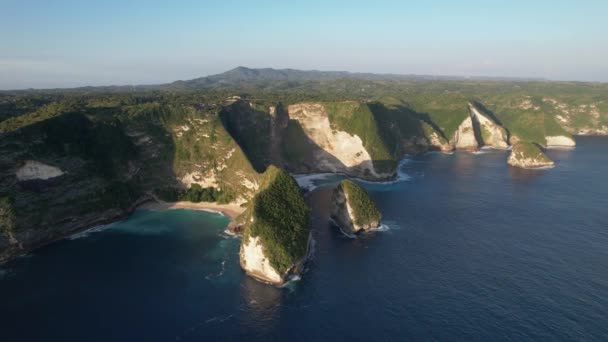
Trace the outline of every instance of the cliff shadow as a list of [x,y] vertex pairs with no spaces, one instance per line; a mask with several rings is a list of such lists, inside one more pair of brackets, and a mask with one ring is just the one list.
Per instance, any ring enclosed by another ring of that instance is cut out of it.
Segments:
[[259,173],[264,172],[267,166],[272,163],[271,152],[271,146],[273,138],[273,117],[268,113],[258,109],[254,108],[250,102],[242,101],[237,101],[232,104],[222,108],[219,114],[222,124],[226,130],[239,146],[252,166]]
[[348,172],[354,169],[348,167],[337,158],[325,150],[309,137],[304,130],[299,121],[292,119],[288,119],[287,125],[280,136],[280,141],[282,164],[287,171],[294,173],[336,172]]
[[[143,179],[149,174],[143,170],[143,163],[146,159],[137,145],[137,138],[128,134],[128,125],[119,120],[111,113],[99,113],[98,109],[86,110],[63,114],[22,127],[15,131],[0,137],[2,160],[0,164],[9,166],[3,173],[1,189],[10,193],[14,201],[16,220],[16,236],[26,249],[38,246],[92,225],[102,224],[128,214],[143,196],[146,185]],[[40,178],[24,181],[17,179],[15,171],[23,166],[28,159],[57,168],[63,173],[59,176],[47,179]],[[170,155],[167,164],[171,165],[174,148],[169,146]]]
[[500,126],[506,131],[507,135],[507,142],[510,142],[511,134],[509,130],[502,122],[494,112],[489,109],[484,105],[480,102],[476,100],[471,100],[471,102],[475,108],[492,121],[496,124]]
[[428,139],[423,124],[428,124],[447,144],[448,140],[443,130],[430,118],[429,113],[418,112],[404,105],[397,105],[390,108],[381,103],[375,103],[369,104],[373,111],[374,115],[382,130],[380,136],[384,139],[384,143],[393,148],[395,152],[395,159],[400,159],[404,153],[417,153],[429,150],[440,150],[440,148],[430,145],[424,148],[416,144],[415,140],[421,138]]

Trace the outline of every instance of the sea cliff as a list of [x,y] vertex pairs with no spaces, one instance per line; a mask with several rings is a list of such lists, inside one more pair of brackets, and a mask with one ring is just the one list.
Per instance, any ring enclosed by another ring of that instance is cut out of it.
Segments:
[[540,147],[532,143],[524,142],[518,142],[513,147],[508,160],[508,165],[526,169],[531,169],[552,167],[554,163],[541,149]]
[[345,234],[350,235],[365,231],[376,229],[380,227],[381,214],[377,207],[367,192],[357,184],[350,180],[343,180],[335,189],[332,196],[332,206],[331,217],[334,222]]
[[271,166],[264,172],[261,182],[260,188],[254,197],[249,203],[245,212],[236,219],[236,224],[240,226],[243,233],[240,251],[240,264],[244,271],[249,275],[259,280],[279,286],[284,284],[290,277],[300,273],[309,255],[311,246],[311,237],[309,223],[309,210],[302,193],[295,180],[283,170]]

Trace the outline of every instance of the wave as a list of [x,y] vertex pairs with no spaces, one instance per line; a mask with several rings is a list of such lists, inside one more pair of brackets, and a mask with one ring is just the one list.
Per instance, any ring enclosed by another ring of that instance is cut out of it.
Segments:
[[235,233],[227,228],[225,230],[217,234],[224,239],[237,239],[241,237]]
[[214,278],[218,278],[222,276],[225,272],[225,268],[226,260],[223,260],[222,259],[220,272],[216,274],[212,273],[205,276],[205,279],[209,280]]
[[71,240],[75,240],[88,237],[91,234],[103,231],[111,227],[111,223],[107,225],[103,225],[95,226],[91,228],[85,230],[71,235],[67,237],[66,238],[66,239]]
[[376,231],[381,232],[390,230],[390,226],[387,225],[382,223],[378,228],[374,229],[374,231]]
[[575,150],[575,146],[547,146],[546,149],[549,150]]
[[397,176],[395,179],[387,181],[372,181],[358,178],[354,177],[353,178],[360,182],[368,184],[377,185],[389,185],[401,182],[408,181],[412,179],[412,177],[402,170],[403,166],[404,166],[412,161],[408,157],[401,159],[397,166]]
[[537,167],[525,169],[528,170],[542,170],[553,169],[555,167],[555,163],[554,165],[544,166]]
[[356,239],[358,237],[354,234],[351,234],[344,231],[338,223],[337,225],[337,222],[331,218],[329,218],[329,220],[332,224],[333,225],[338,228],[343,235],[347,237],[352,239]]
[[294,175],[295,180],[300,187],[310,192],[314,190],[319,186],[314,183],[317,181],[323,181],[328,179],[337,175],[343,175],[340,173],[315,173],[317,174]]
[[282,286],[281,284],[281,288],[286,288],[290,290],[293,290],[296,283],[300,281],[302,279],[300,275],[292,275]]
[[215,316],[211,318],[206,320],[205,323],[206,324],[215,322],[222,323],[234,317],[234,314],[228,314],[230,315],[222,316]]
[[341,172],[331,173],[321,173],[301,175],[293,175],[299,186],[309,192],[313,191],[320,186],[326,184],[316,184],[317,182],[328,181],[326,185],[332,177],[337,177],[336,182],[344,178],[349,178],[359,182],[374,185],[389,185],[405,181],[409,181],[412,177],[402,170],[404,166],[412,161],[412,160],[408,154],[398,162],[397,169],[397,175],[395,179],[384,181],[378,181],[368,180],[356,177],[351,177]]
[[381,228],[378,229],[381,229],[382,227],[382,231],[393,230],[397,230],[401,229],[401,226],[395,221],[385,221],[381,222]]

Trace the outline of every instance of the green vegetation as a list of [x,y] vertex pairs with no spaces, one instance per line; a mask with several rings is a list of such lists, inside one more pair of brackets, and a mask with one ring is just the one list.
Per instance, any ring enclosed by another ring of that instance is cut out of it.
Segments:
[[211,187],[202,188],[199,184],[192,184],[190,188],[186,191],[182,193],[179,193],[178,199],[184,201],[188,201],[197,203],[200,202],[209,202],[228,203],[234,200],[236,196],[228,189],[223,191],[217,188]]
[[364,189],[353,181],[347,179],[340,182],[339,186],[344,192],[348,198],[348,202],[354,212],[354,223],[359,226],[363,226],[375,222],[380,222],[381,218],[381,214],[377,207],[365,189]]
[[[240,219],[245,225],[243,241],[247,241],[250,236],[259,237],[264,248],[264,252],[270,263],[279,274],[283,274],[306,254],[309,232],[309,209],[296,182],[290,175],[274,166],[270,166],[263,175],[262,181],[259,191],[251,201],[247,210]],[[253,223],[250,222],[253,216]]]
[[394,171],[396,164],[395,156],[393,150],[387,147],[379,127],[373,113],[368,105],[355,102],[334,102],[334,103],[324,103],[332,127],[338,130],[344,131],[350,134],[359,136],[363,143],[364,148],[368,151],[377,171],[390,173]]
[[519,142],[514,145],[512,149],[512,153],[521,159],[531,159],[537,162],[544,163],[550,163],[552,162],[550,158],[548,158],[538,145],[528,142]]
[[143,194],[136,184],[116,180],[107,185],[105,188],[99,190],[97,194],[100,200],[101,208],[114,208],[127,209]]
[[437,125],[444,136],[451,139],[461,123],[468,117],[468,106],[469,98],[460,92],[451,92],[447,91],[438,93],[431,91],[429,92],[422,89],[417,93],[407,94],[404,98],[410,108],[416,112],[425,114],[433,122]]
[[[401,154],[428,150],[423,138],[436,135],[445,145],[468,114],[467,102],[478,102],[514,136],[521,141],[543,145],[547,136],[608,132],[608,84],[572,82],[502,81],[480,80],[431,80],[395,77],[366,76],[359,79],[343,74],[321,75],[322,80],[292,71],[293,79],[278,73],[276,79],[243,78],[234,74],[181,82],[161,86],[139,87],[107,87],[54,90],[0,92],[0,191],[3,208],[9,208],[12,231],[28,230],[26,236],[36,237],[38,230],[47,229],[57,230],[98,217],[125,213],[142,194],[154,190],[158,197],[169,201],[192,200],[226,202],[250,200],[261,181],[260,173],[270,164],[281,165],[292,171],[316,171],[312,156],[321,151],[309,139],[297,121],[289,119],[279,107],[301,102],[324,103],[332,127],[359,136],[379,172],[392,173]],[[28,160],[34,160],[60,168],[65,175],[52,181],[17,182],[14,172]],[[179,190],[185,181],[214,178],[217,188]],[[294,255],[276,249],[275,265],[287,265]],[[522,145],[526,154],[538,155],[537,145]],[[236,95],[244,100],[235,102],[226,100]],[[275,114],[269,113],[269,106],[277,106]],[[279,233],[272,241],[284,241]],[[489,132],[481,131],[482,138],[486,139]],[[67,223],[67,216],[77,221]]]

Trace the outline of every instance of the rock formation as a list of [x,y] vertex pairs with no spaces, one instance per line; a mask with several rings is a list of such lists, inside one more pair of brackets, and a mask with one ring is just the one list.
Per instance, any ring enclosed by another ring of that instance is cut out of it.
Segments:
[[513,147],[510,155],[508,159],[508,164],[517,167],[527,169],[544,168],[553,166],[554,162],[548,157],[544,153],[540,148],[540,147],[535,144],[527,142],[517,142]]
[[23,166],[16,171],[16,176],[19,181],[38,180],[46,180],[60,176],[64,174],[59,168],[42,163],[37,161],[31,160],[27,160]]
[[362,231],[367,231],[379,228],[380,225],[381,215],[375,204],[364,189],[355,183],[349,180],[343,180],[335,189],[332,196],[332,205],[331,218],[340,228],[344,233],[349,235],[358,233]]
[[575,141],[571,137],[565,136],[546,136],[546,144],[547,148],[558,147],[573,147],[576,145]]
[[451,143],[455,149],[470,150],[476,150],[480,147],[475,136],[475,132],[472,119],[469,115],[461,124],[460,124],[453,137]]
[[288,106],[289,117],[299,122],[303,130],[312,143],[319,147],[313,156],[317,170],[327,172],[343,172],[354,176],[363,177],[368,174],[376,178],[387,177],[379,174],[374,167],[371,156],[364,146],[361,137],[340,130],[332,129],[328,114],[323,104],[317,103],[301,103]]
[[241,227],[243,234],[240,251],[240,264],[247,274],[259,280],[279,286],[285,283],[292,276],[301,272],[309,254],[311,239],[309,228],[309,209],[295,180],[283,170],[270,166],[263,176],[259,190],[250,202],[246,211],[235,220]]
[[469,111],[475,127],[479,130],[477,136],[481,141],[477,142],[483,146],[487,146],[500,149],[507,149],[509,145],[508,140],[508,135],[506,129],[489,117],[483,114],[471,103],[469,103]]

